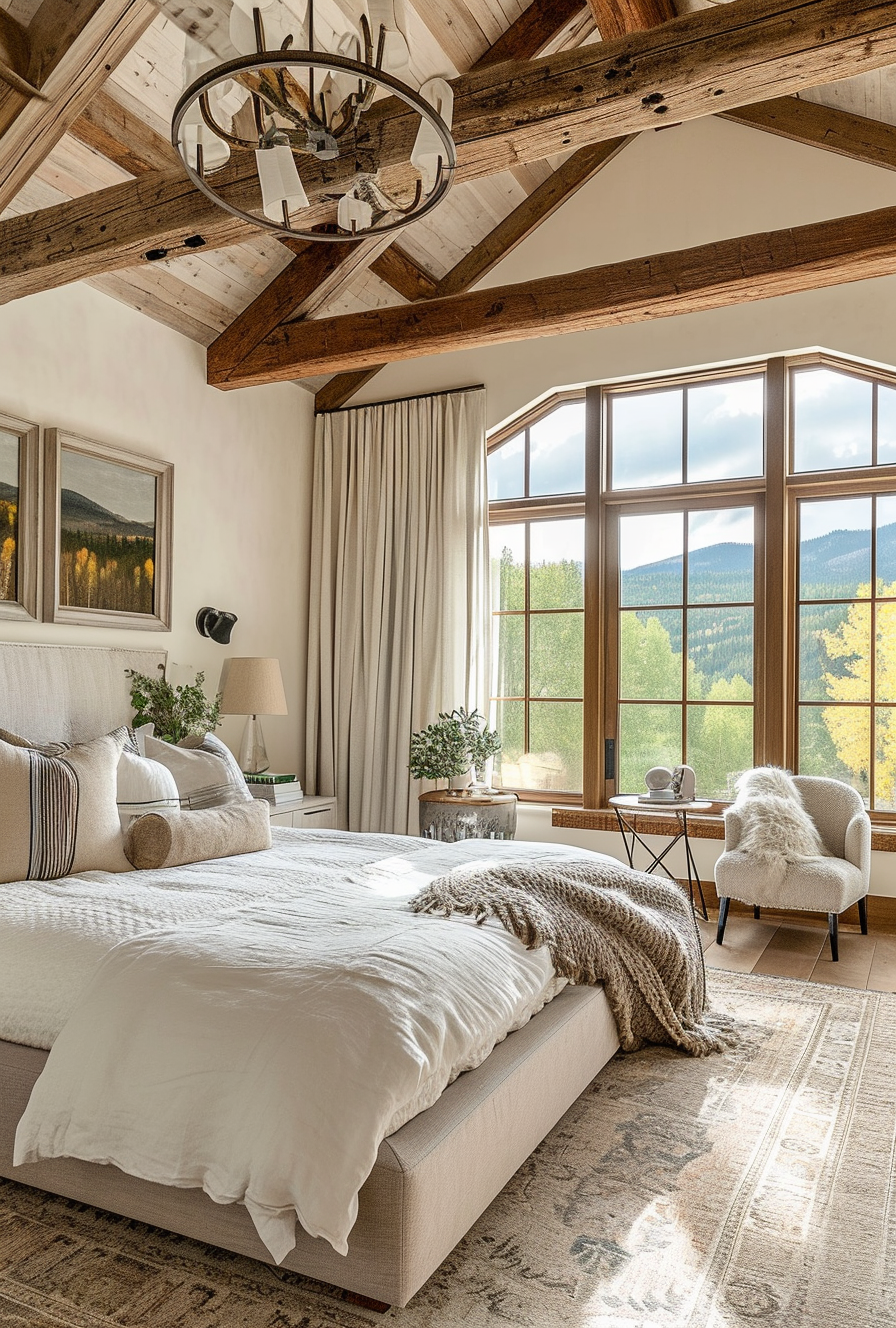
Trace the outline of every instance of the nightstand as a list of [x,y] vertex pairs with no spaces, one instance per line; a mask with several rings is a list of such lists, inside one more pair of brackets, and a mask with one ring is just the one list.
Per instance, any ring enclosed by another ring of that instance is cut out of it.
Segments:
[[288,827],[300,829],[337,829],[337,801],[335,797],[315,796],[306,796],[302,798],[270,804],[272,826]]

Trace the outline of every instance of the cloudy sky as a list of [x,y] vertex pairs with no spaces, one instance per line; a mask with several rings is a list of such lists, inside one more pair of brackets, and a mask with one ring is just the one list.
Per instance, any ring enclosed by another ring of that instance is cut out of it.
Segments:
[[18,486],[18,471],[19,441],[16,436],[0,430],[0,482]]
[[108,461],[63,448],[61,466],[61,487],[72,490],[122,517],[134,522],[153,523],[155,511],[155,476]]

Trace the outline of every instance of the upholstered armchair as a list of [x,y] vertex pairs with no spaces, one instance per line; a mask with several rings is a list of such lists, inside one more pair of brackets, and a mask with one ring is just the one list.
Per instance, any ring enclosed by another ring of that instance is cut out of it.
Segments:
[[832,960],[838,961],[838,917],[853,904],[858,903],[861,932],[867,934],[866,898],[869,886],[871,854],[871,824],[859,792],[839,781],[821,777],[795,776],[793,780],[830,856],[787,864],[783,871],[772,871],[769,861],[753,858],[738,848],[744,823],[738,810],[730,808],[725,817],[725,849],[715,866],[715,880],[719,903],[717,942],[722,945],[731,899],[753,905],[756,917],[761,907],[827,912]]

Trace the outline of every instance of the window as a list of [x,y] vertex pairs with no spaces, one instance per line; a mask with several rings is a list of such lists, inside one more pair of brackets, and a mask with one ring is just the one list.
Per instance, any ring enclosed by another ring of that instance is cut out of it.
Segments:
[[[692,764],[701,796],[728,802],[739,773],[753,764],[774,763],[809,774],[831,774],[856,786],[878,821],[896,820],[896,373],[886,374],[818,355],[671,380],[587,389],[585,401],[559,398],[491,441],[489,462],[495,621],[494,714],[505,744],[498,778],[529,796],[581,795],[587,806],[602,806],[613,793],[638,791],[651,764]],[[586,485],[586,434],[594,451]]]
[[505,787],[544,792],[582,793],[583,735],[584,551],[584,400],[562,401],[491,451],[489,459],[493,624],[492,717],[502,736],[502,752],[496,763],[495,778]]
[[688,763],[700,772],[700,792],[703,797],[730,798],[732,775],[752,765],[754,642],[753,611],[754,561],[754,512],[752,507],[663,510],[640,515],[619,516],[618,715],[619,788],[638,791],[650,766]]

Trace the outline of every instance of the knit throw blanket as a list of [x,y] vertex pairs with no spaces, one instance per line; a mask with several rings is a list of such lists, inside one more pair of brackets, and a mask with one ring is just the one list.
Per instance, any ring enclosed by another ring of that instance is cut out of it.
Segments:
[[493,916],[529,949],[547,946],[557,973],[576,985],[603,983],[624,1051],[635,1051],[648,1042],[671,1044],[696,1057],[736,1044],[737,1038],[730,1019],[706,1013],[705,971],[699,933],[689,899],[674,883],[603,861],[558,857],[538,861],[510,858],[491,865],[463,867],[431,882],[410,901],[414,912],[470,915],[480,923]]

